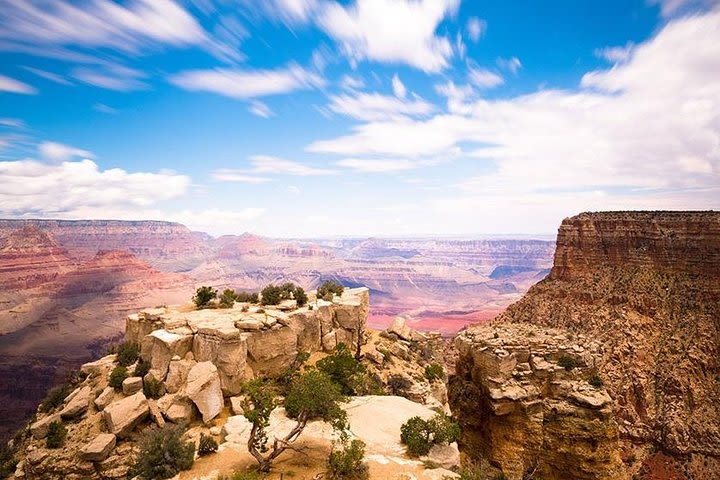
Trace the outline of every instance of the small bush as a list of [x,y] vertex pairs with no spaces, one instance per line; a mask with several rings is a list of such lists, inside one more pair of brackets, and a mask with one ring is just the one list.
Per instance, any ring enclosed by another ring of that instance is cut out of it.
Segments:
[[249,292],[241,291],[235,293],[235,298],[237,302],[246,303],[252,303],[256,304],[259,300],[259,296],[257,292]]
[[131,365],[137,361],[139,354],[139,344],[132,342],[124,342],[119,344],[117,348],[117,360],[119,365],[127,367]]
[[393,374],[388,377],[387,387],[390,395],[406,397],[413,384],[411,380],[404,375],[400,374]]
[[443,414],[438,414],[430,420],[425,420],[418,416],[410,418],[406,423],[401,426],[401,442],[407,446],[408,450],[412,455],[419,456],[426,455],[434,444],[448,444],[456,441],[460,435],[460,428],[458,424],[451,421],[448,417]]
[[128,372],[126,367],[122,366],[116,366],[112,371],[109,378],[109,385],[117,390],[122,389],[122,384],[125,379],[129,377]]
[[278,305],[282,301],[283,297],[283,291],[281,287],[270,284],[263,288],[261,292],[261,303],[264,305]]
[[64,384],[57,387],[51,389],[48,393],[46,397],[40,405],[39,410],[44,413],[46,413],[58,407],[63,403],[65,399],[71,392],[71,386],[68,384]]
[[62,423],[58,421],[53,421],[48,427],[48,431],[46,439],[46,444],[48,448],[59,448],[63,446],[67,433],[67,429]]
[[139,359],[137,364],[134,370],[133,375],[134,376],[143,378],[150,370],[151,366],[150,362],[147,362],[141,359]]
[[559,359],[557,363],[567,371],[571,371],[573,369],[577,366],[577,361],[572,357],[566,355],[562,355]]
[[219,298],[219,304],[220,308],[232,308],[236,300],[236,295],[233,289],[225,289]]
[[218,448],[218,444],[217,443],[212,436],[206,435],[202,432],[201,434],[198,447],[198,454],[201,456],[216,452]]
[[348,443],[346,442],[341,450],[333,450],[330,454],[328,460],[328,468],[331,479],[343,480],[356,479],[364,479],[368,478],[368,465],[363,461],[365,453],[365,443],[357,438]]
[[603,381],[600,376],[596,373],[595,373],[589,378],[588,382],[590,385],[596,388],[601,388],[603,385]]
[[351,395],[355,394],[355,386],[358,382],[357,376],[367,374],[365,366],[355,359],[349,348],[343,343],[339,343],[330,355],[320,360],[316,364],[317,368],[329,376],[332,380],[341,387],[343,394],[347,395]]
[[196,291],[196,293],[192,300],[195,304],[197,308],[203,308],[209,305],[211,301],[217,298],[217,290],[209,286],[200,286]]
[[262,480],[267,477],[262,474],[255,471],[251,471],[243,472],[237,471],[239,472],[235,472],[229,476],[223,475],[218,476],[218,480]]
[[328,299],[332,300],[333,296],[336,295],[341,296],[344,290],[344,287],[338,283],[333,281],[326,281],[318,288],[317,293],[318,298]]
[[431,381],[442,379],[444,376],[444,369],[439,363],[433,363],[425,366],[425,376],[428,381],[433,382]]
[[162,428],[152,428],[144,433],[140,441],[138,455],[130,477],[136,475],[145,480],[164,479],[170,478],[176,475],[181,471],[190,469],[193,465],[195,448],[194,443],[182,441],[183,427],[169,424]]
[[293,293],[294,298],[297,302],[297,306],[300,307],[304,306],[307,302],[308,301],[308,297],[303,288],[299,287],[296,287]]
[[160,398],[165,392],[165,388],[163,382],[155,379],[156,378],[149,378],[143,381],[143,392],[146,397],[156,399]]

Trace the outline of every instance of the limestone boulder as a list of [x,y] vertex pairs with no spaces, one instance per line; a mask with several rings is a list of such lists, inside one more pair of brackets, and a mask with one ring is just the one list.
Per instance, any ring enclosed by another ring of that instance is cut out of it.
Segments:
[[247,356],[248,364],[255,376],[271,376],[279,374],[293,362],[298,353],[297,346],[297,336],[291,328],[287,327],[282,327],[276,329],[253,333],[247,337]]
[[99,376],[103,375],[107,373],[114,368],[115,364],[117,360],[117,355],[113,354],[101,358],[95,361],[83,364],[80,368],[81,372],[87,375],[92,376]]
[[458,447],[456,443],[453,443],[448,445],[444,444],[434,445],[431,449],[426,458],[428,460],[435,464],[440,466],[445,469],[452,469],[460,465],[460,455]]
[[338,344],[336,332],[334,330],[329,332],[322,337],[322,349],[327,352],[332,351]]
[[413,330],[406,324],[406,320],[402,317],[396,317],[388,328],[386,332],[392,333],[396,335],[400,338],[404,340],[410,341],[413,336]]
[[98,410],[102,410],[111,403],[114,397],[115,393],[115,389],[108,386],[100,393],[94,401],[95,406]]
[[298,311],[287,316],[286,322],[287,326],[293,330],[297,337],[297,350],[305,352],[312,352],[320,350],[322,333],[321,328],[320,321],[314,313],[314,311]]
[[244,412],[244,407],[243,405],[245,398],[244,396],[236,396],[230,398],[231,409],[234,415],[242,415]]
[[141,356],[145,361],[149,361],[151,366],[151,370],[157,378],[161,380],[165,378],[171,359],[176,355],[182,357],[192,349],[193,341],[193,335],[189,334],[181,334],[173,333],[163,329],[158,329],[145,336],[141,343]]
[[236,328],[232,334],[232,331],[201,329],[195,336],[193,344],[193,353],[197,361],[202,362],[210,361],[217,367],[223,392],[227,395],[233,395],[239,393],[242,385],[253,374],[247,365],[247,338],[255,334],[247,333],[241,333]]
[[176,424],[191,422],[195,417],[195,409],[193,405],[190,401],[178,399],[172,403],[164,413],[165,418],[169,421]]
[[123,394],[127,396],[132,395],[139,391],[143,389],[143,379],[140,377],[129,377],[122,381],[122,388]]
[[207,423],[218,415],[222,409],[224,404],[224,400],[219,377],[218,370],[212,362],[198,362],[190,371],[188,375],[187,382],[183,391],[186,396],[193,402],[200,412],[203,418],[203,422]]
[[114,434],[121,438],[125,437],[141,422],[148,416],[149,412],[148,402],[143,392],[138,392],[133,395],[114,402],[107,406],[103,411],[103,417],[109,432]]
[[115,447],[116,443],[116,435],[109,433],[101,433],[94,438],[91,442],[81,449],[80,454],[80,458],[87,461],[100,462],[107,458]]
[[161,428],[165,426],[165,421],[156,401],[153,399],[148,399],[148,404],[150,416],[157,426],[161,427]]
[[79,388],[69,396],[60,414],[63,419],[70,419],[78,416],[86,411],[93,400],[93,391],[91,386],[87,385]]
[[62,416],[58,413],[48,415],[41,419],[31,424],[30,429],[31,435],[37,440],[47,437],[48,429],[50,424],[56,421],[60,421]]
[[191,369],[197,363],[195,360],[187,359],[180,359],[180,357],[175,357],[170,362],[167,376],[165,380],[165,387],[168,393],[177,393],[187,381],[187,377]]

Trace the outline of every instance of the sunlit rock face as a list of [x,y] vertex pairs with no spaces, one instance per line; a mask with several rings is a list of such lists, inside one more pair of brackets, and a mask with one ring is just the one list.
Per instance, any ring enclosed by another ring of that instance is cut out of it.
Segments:
[[456,336],[455,343],[458,353],[455,376],[451,377],[449,391],[451,410],[462,426],[461,450],[472,460],[479,462],[484,460],[501,469],[508,479],[520,480],[532,474],[549,479],[624,479],[624,469],[619,455],[618,428],[612,413],[612,399],[601,385],[592,386],[591,382],[600,356],[601,345],[582,336],[575,337],[559,330],[540,328],[529,325],[474,326]]
[[718,474],[694,466],[709,465],[720,453],[720,393],[717,382],[720,372],[717,354],[720,349],[720,215],[716,212],[613,212],[581,214],[563,221],[558,234],[558,247],[551,275],[531,288],[526,295],[497,318],[494,323],[525,323],[565,329],[575,334],[598,340],[603,346],[597,369],[614,401],[612,409],[619,426],[620,436],[629,449],[639,445],[654,445],[688,463],[688,470],[699,478]]

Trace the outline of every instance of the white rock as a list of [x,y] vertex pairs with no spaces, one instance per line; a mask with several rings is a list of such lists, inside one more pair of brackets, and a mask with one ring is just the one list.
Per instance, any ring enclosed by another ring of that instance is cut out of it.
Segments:
[[105,373],[110,371],[116,365],[114,365],[117,360],[117,355],[113,354],[101,358],[95,361],[83,364],[80,369],[84,373],[88,375],[101,375]]
[[452,469],[460,464],[460,454],[456,442],[449,445],[433,445],[433,446],[427,456],[427,459],[440,466],[446,469]]
[[48,429],[50,424],[56,421],[61,421],[60,413],[54,413],[46,416],[40,420],[34,423],[30,427],[30,431],[33,437],[37,440],[47,437]]
[[201,362],[192,367],[188,375],[187,383],[184,389],[185,395],[192,400],[200,412],[203,418],[203,422],[207,423],[218,415],[223,407],[224,401],[217,369],[213,363],[209,362]]
[[109,433],[101,433],[92,440],[91,442],[81,449],[80,456],[83,460],[95,462],[100,462],[106,459],[115,447],[116,443],[116,435]]
[[61,417],[65,419],[73,418],[85,412],[88,408],[90,403],[93,399],[93,394],[91,386],[87,385],[86,386],[79,388],[69,396],[64,408],[60,413]]
[[147,400],[144,394],[140,391],[133,395],[114,402],[107,406],[103,411],[103,417],[109,431],[121,438],[126,436],[142,421],[146,418],[149,413],[149,408]]
[[103,410],[106,406],[112,402],[115,392],[114,388],[108,386],[102,391],[94,401],[95,405],[98,410]]
[[129,377],[122,381],[122,388],[123,394],[129,396],[134,394],[143,389],[143,379],[140,377]]

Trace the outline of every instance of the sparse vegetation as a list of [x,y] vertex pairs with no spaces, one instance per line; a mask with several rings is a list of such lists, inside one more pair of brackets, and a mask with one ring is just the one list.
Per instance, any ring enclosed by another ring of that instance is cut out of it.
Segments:
[[47,447],[52,449],[59,448],[63,446],[67,435],[67,430],[65,426],[59,421],[54,421],[48,426],[48,430],[46,439],[46,443]]
[[219,302],[218,304],[220,308],[232,308],[235,302],[237,297],[235,292],[231,289],[225,289],[219,297]]
[[444,376],[444,369],[440,364],[436,363],[432,363],[425,366],[425,378],[431,382],[435,380],[441,380]]
[[300,307],[304,306],[307,302],[308,301],[308,297],[303,288],[298,286],[299,287],[296,287],[293,293],[294,298],[297,302],[297,306]]
[[413,385],[411,380],[404,375],[400,374],[393,374],[388,377],[387,387],[390,395],[400,396],[407,397],[410,389]]
[[263,288],[261,292],[261,303],[264,305],[278,305],[282,301],[283,297],[283,292],[281,287],[271,284]]
[[181,471],[190,469],[194,461],[195,445],[191,442],[182,441],[183,430],[181,426],[167,424],[163,429],[154,427],[146,431],[140,441],[138,455],[130,476],[136,475],[145,480],[164,479],[170,478],[176,475]]
[[71,386],[68,384],[64,384],[51,389],[39,407],[40,412],[46,413],[51,411],[60,406],[71,391]]
[[331,479],[340,480],[358,480],[368,478],[368,465],[364,462],[365,448],[365,443],[358,439],[353,439],[355,440],[342,442],[343,448],[339,449],[333,448],[328,459],[328,469]]
[[376,394],[381,391],[380,383],[370,378],[365,366],[355,358],[349,349],[344,343],[339,343],[330,355],[317,362],[316,367],[329,376],[334,382],[340,386],[344,395],[353,395]]
[[206,435],[203,433],[201,433],[198,446],[198,455],[203,456],[216,452],[218,448],[218,444],[212,436]]
[[154,378],[148,378],[143,381],[143,392],[146,397],[155,399],[159,398],[164,395],[165,391],[164,383]]
[[253,471],[249,471],[245,472],[237,471],[229,476],[223,475],[218,476],[218,480],[263,480],[265,477],[265,475],[259,472]]
[[430,420],[425,420],[418,416],[410,418],[406,423],[401,426],[401,442],[407,446],[409,453],[415,456],[419,456],[426,455],[434,444],[448,444],[458,440],[460,433],[460,429],[458,424],[451,421],[448,417],[443,414],[438,414]]
[[558,360],[558,365],[562,367],[567,371],[571,371],[572,370],[576,367],[578,366],[577,362],[573,357],[565,355],[562,355]]
[[134,342],[121,342],[117,347],[117,358],[118,364],[122,366],[127,367],[131,365],[137,361],[139,354],[140,349],[138,344]]
[[217,290],[209,286],[200,286],[196,291],[196,293],[192,300],[195,304],[197,308],[205,308],[209,306],[211,301],[217,298]]
[[250,303],[257,304],[259,301],[259,294],[256,292],[252,292],[240,291],[235,293],[235,301],[243,303]]
[[150,370],[151,367],[150,362],[147,362],[140,358],[134,370],[133,375],[134,376],[143,378]]
[[117,390],[122,389],[122,383],[129,375],[126,367],[119,365],[113,369],[110,375],[109,380],[109,385]]
[[345,288],[340,284],[333,281],[325,281],[317,290],[317,297],[326,300],[331,301],[334,295],[341,296]]

